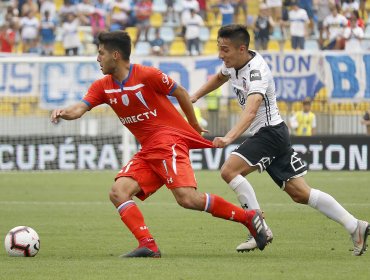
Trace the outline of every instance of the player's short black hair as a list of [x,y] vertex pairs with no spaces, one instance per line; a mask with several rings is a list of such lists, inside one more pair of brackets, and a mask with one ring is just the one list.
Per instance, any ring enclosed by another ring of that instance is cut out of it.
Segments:
[[128,60],[130,59],[131,51],[131,39],[127,32],[123,31],[114,31],[110,32],[104,31],[98,34],[98,43],[104,45],[104,48],[111,52],[116,51],[120,52],[121,55],[124,60]]
[[239,24],[229,24],[231,25],[226,25],[221,27],[218,32],[218,38],[223,38],[228,39],[232,42],[238,46],[242,45],[246,45],[248,49],[249,48],[250,38],[250,36],[246,26]]

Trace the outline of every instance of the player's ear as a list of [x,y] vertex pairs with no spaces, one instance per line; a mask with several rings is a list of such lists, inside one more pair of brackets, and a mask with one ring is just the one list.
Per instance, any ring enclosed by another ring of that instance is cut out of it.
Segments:
[[119,51],[115,50],[114,52],[113,50],[113,56],[114,60],[118,60],[121,59],[121,55]]

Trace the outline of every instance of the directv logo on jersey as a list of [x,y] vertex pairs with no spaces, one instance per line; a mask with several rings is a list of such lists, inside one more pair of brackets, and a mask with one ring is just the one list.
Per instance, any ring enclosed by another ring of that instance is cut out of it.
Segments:
[[124,125],[127,124],[135,123],[144,121],[149,119],[153,117],[157,117],[157,115],[156,108],[155,110],[146,112],[136,115],[125,117],[119,117],[119,118]]
[[261,72],[258,70],[251,70],[250,73],[250,81],[262,80],[261,76]]

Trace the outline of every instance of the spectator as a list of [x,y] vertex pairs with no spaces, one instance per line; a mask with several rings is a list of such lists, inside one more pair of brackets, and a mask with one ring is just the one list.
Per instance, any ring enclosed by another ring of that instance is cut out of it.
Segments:
[[303,100],[303,110],[301,111],[296,112],[290,119],[290,126],[292,129],[293,134],[297,136],[310,136],[315,135],[316,131],[316,118],[315,114],[311,111],[311,99],[307,98]]
[[59,12],[60,22],[63,23],[68,20],[67,19],[68,14],[75,13],[76,9],[76,7],[72,2],[72,0],[64,0],[63,5],[60,7]]
[[222,17],[222,26],[228,25],[234,23],[234,13],[235,11],[233,5],[231,4],[231,0],[221,0],[221,2],[222,3],[218,4],[219,12],[221,13]]
[[78,33],[79,21],[79,20],[74,13],[69,13],[67,16],[67,20],[63,23],[62,27],[63,37],[63,46],[65,51],[65,55],[69,56],[74,55],[72,56],[77,56],[78,54],[78,50],[81,44],[80,38]]
[[207,1],[205,0],[197,0],[199,5],[199,10],[198,14],[202,17],[204,21],[207,21]]
[[11,28],[15,30],[13,31],[18,31],[20,27],[20,21],[19,14],[19,10],[15,7],[11,5],[7,7],[7,10],[4,18],[6,23],[8,23]]
[[289,21],[290,27],[291,45],[294,50],[301,49],[303,51],[305,42],[305,38],[308,34],[308,25],[310,21],[306,11],[298,6],[298,2],[296,1],[291,1],[291,9],[288,14]]
[[360,6],[359,11],[361,12],[361,16],[362,18],[366,18],[366,0],[360,0]]
[[105,0],[97,0],[94,5],[95,9],[95,11],[97,11],[103,16],[105,24],[106,24],[107,17],[110,11],[110,7],[109,3]]
[[345,28],[343,36],[346,41],[345,44],[345,50],[347,51],[354,52],[361,51],[363,50],[361,42],[364,37],[364,31],[357,23],[358,20],[353,14],[352,17],[349,21],[350,21],[350,26]]
[[190,17],[191,12],[190,11],[191,9],[198,13],[200,8],[199,9],[199,4],[197,0],[182,0],[182,7],[183,9],[181,15],[181,19],[182,25],[186,18]]
[[110,13],[107,22],[110,31],[120,30],[124,30],[128,25],[130,21],[131,5],[130,0],[113,0],[115,1],[111,4]]
[[0,26],[0,53],[10,53],[14,51],[15,42],[15,38],[16,34],[14,30],[11,27],[8,22],[5,22],[4,25]]
[[87,26],[89,26],[91,23],[91,16],[94,11],[95,11],[95,7],[91,4],[90,0],[82,0],[82,2],[76,5],[76,10],[80,23],[80,25]]
[[40,22],[39,21],[35,15],[33,11],[29,11],[27,15],[27,16],[21,18],[20,25],[21,30],[22,50],[25,53],[32,52],[36,52],[37,50],[38,38]]
[[[200,53],[200,38],[199,40],[200,28],[202,26],[204,26],[204,22],[200,15],[193,9],[190,10],[190,16],[186,18],[185,17],[184,26],[186,27],[185,36],[186,43],[187,49],[187,54],[190,55],[199,55]],[[195,50],[193,53],[193,47],[194,45]]]
[[150,27],[150,18],[152,11],[152,4],[151,0],[138,0],[135,5],[134,7],[134,11],[136,16],[137,24],[136,22],[137,30],[137,34],[136,41],[135,43],[139,41],[141,35],[144,31],[144,40],[147,41],[148,39],[148,31]]
[[353,0],[344,0],[342,5],[341,7],[343,15],[348,19],[352,18],[351,17],[351,13],[354,11],[359,11],[359,3],[357,1]]
[[91,19],[91,24],[93,39],[93,43],[97,45],[98,45],[97,37],[99,34],[101,32],[106,30],[106,24],[104,15],[101,9],[97,9],[97,7],[93,13],[92,12]]
[[362,124],[366,126],[366,129],[367,135],[370,135],[370,107],[365,113],[361,121]]
[[[221,98],[222,96],[221,88],[219,87],[212,91],[204,97],[207,105],[208,118],[207,116],[208,123],[207,121],[208,126],[207,127],[212,135],[218,135],[219,131],[220,123],[220,118],[219,118]],[[217,75],[209,75],[206,80],[210,80],[212,77]]]
[[39,11],[39,8],[36,1],[30,0],[28,0],[22,5],[21,10],[21,17],[25,17],[30,14],[29,13],[29,12],[33,12],[33,15],[37,15]]
[[166,45],[164,40],[160,37],[160,33],[158,28],[156,29],[155,30],[155,38],[151,41],[150,42],[152,53],[154,55],[159,56],[163,56],[166,52]]
[[40,0],[40,15],[45,15],[45,11],[48,11],[49,13],[49,18],[53,20],[55,20],[57,16],[56,11],[56,6],[54,2],[55,1],[47,0]]
[[254,24],[255,49],[258,50],[267,50],[268,44],[270,38],[270,34],[272,33],[274,25],[274,22],[272,18],[269,14],[269,11],[267,6],[265,3],[261,3],[259,7],[259,13]]
[[324,25],[323,25],[325,18],[331,14],[330,8],[335,6],[334,0],[316,0],[317,20],[319,35],[318,43],[320,47],[320,49],[323,49],[324,43],[324,35],[323,37],[324,31]]
[[283,5],[282,0],[265,0],[265,2],[267,5],[270,11],[270,15],[271,15],[275,23],[276,22],[280,22],[282,15],[282,7]]
[[306,11],[307,14],[309,19],[309,30],[308,35],[314,35],[314,19],[313,4],[313,0],[296,0],[294,1],[298,1],[298,6]]
[[53,55],[54,51],[55,34],[55,30],[57,25],[55,19],[51,18],[50,13],[48,9],[44,10],[44,15],[41,21],[40,27],[41,47],[41,54],[44,55]]
[[348,27],[351,26],[351,21],[350,19],[354,18],[352,17],[356,18],[356,20],[357,26],[361,27],[364,31],[365,29],[365,23],[363,19],[359,16],[359,12],[355,10],[351,12],[351,16],[348,21]]
[[324,19],[323,26],[326,32],[329,43],[322,49],[329,50],[343,50],[344,48],[345,41],[343,37],[344,28],[347,26],[348,21],[345,16],[339,13],[340,9],[338,5],[331,7],[331,14]]
[[237,20],[239,16],[240,12],[240,9],[243,13],[243,18],[246,23],[248,12],[247,0],[233,0],[232,3],[234,10],[234,18]]
[[165,19],[163,20],[168,22],[171,18],[171,21],[175,22],[175,15],[174,4],[175,0],[166,0],[167,9],[165,15]]

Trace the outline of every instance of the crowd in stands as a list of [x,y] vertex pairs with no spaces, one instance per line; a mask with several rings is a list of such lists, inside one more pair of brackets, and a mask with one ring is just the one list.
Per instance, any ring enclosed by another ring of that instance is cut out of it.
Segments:
[[[63,52],[57,54],[70,55],[84,54],[82,49],[85,36],[94,47],[98,33],[104,30],[130,30],[134,46],[140,54],[140,49],[144,46],[150,49],[150,53],[155,55],[182,54],[177,51],[182,45],[185,55],[207,54],[207,41],[216,46],[211,50],[216,54],[217,50],[214,32],[220,26],[235,22],[245,24],[253,35],[251,47],[260,50],[273,49],[270,42],[277,42],[280,50],[288,49],[311,49],[314,44],[317,50],[348,50],[355,51],[364,49],[363,39],[368,39],[366,0],[262,0],[258,1],[236,0],[73,0],[56,1],[45,0],[0,0],[0,52],[12,53],[33,53],[45,55],[55,55],[56,41],[62,46]],[[162,26],[169,29],[161,30]]]

